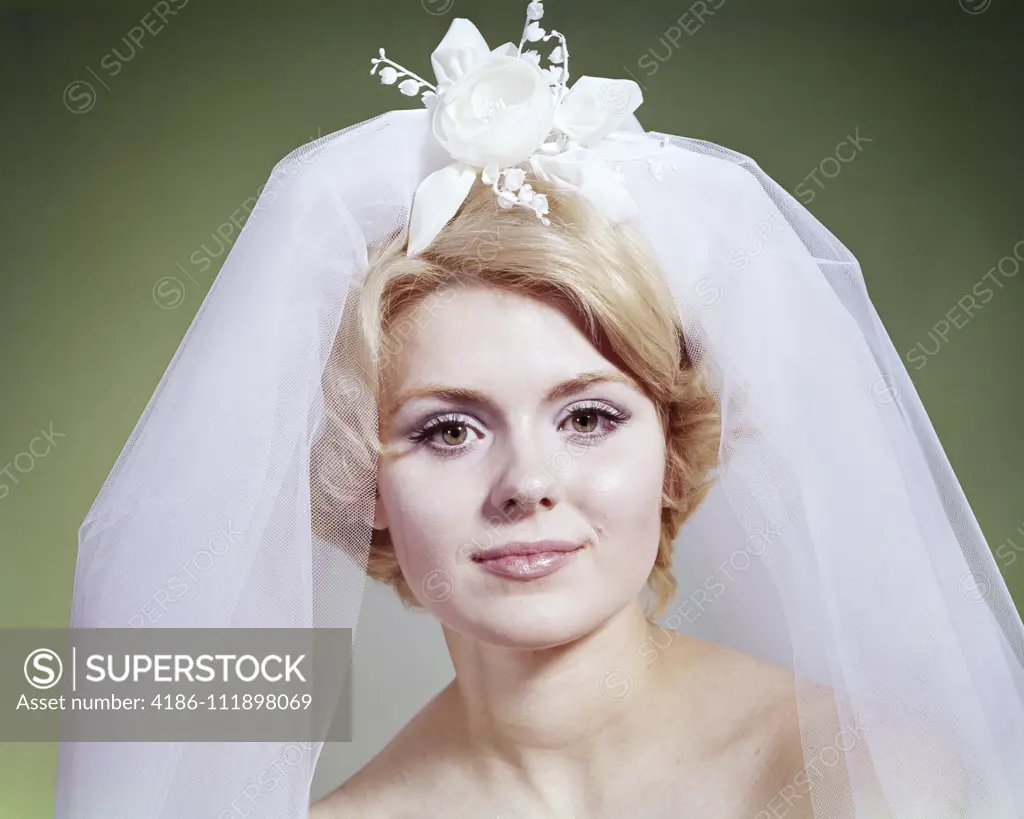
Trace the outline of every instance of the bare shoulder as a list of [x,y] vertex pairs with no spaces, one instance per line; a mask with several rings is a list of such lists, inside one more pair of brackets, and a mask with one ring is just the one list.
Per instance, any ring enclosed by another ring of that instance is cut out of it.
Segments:
[[[752,816],[784,815],[789,819],[814,819],[810,795],[811,787],[804,752],[803,730],[825,731],[830,738],[836,733],[830,727],[838,724],[834,693],[831,688],[796,676],[791,670],[749,654],[720,645],[698,641],[706,670],[706,712],[721,723],[722,757],[726,766],[746,778],[750,785],[747,809]],[[829,771],[832,776],[845,775]]]
[[758,723],[773,733],[785,728],[798,727],[797,715],[819,719],[836,712],[833,690],[829,687],[795,675],[793,671],[761,658],[723,645],[687,637],[696,648],[709,697],[720,698],[727,703],[730,710],[748,726],[752,717],[759,717]]
[[447,745],[452,730],[450,721],[444,718],[447,688],[422,708],[384,748],[346,782],[312,806],[309,819],[403,819],[421,815],[425,803],[445,789],[451,777],[441,749]]
[[358,817],[372,817],[376,819],[397,819],[403,815],[402,805],[408,800],[402,799],[409,787],[400,768],[396,770],[394,766],[396,759],[395,747],[396,737],[379,753],[343,784],[313,805],[310,812],[310,819],[354,819]]

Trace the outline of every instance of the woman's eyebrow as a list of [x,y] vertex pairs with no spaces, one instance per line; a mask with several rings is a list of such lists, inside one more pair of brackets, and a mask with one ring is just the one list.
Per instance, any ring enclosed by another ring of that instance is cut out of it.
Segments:
[[[433,384],[429,384],[408,389],[398,395],[387,413],[387,417],[391,417],[406,403],[414,399],[427,398],[435,398],[443,401],[454,402],[460,401],[490,407],[495,407],[493,400],[483,392],[474,389]],[[618,371],[607,370],[583,373],[556,385],[547,392],[544,398],[546,404],[569,396],[598,383],[621,383],[639,392],[640,388],[632,378]]]

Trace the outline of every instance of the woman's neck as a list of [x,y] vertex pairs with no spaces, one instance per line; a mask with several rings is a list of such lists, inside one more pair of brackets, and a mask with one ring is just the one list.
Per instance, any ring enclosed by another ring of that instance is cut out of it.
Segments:
[[598,786],[616,771],[621,775],[623,762],[650,745],[652,733],[665,724],[667,695],[679,705],[678,662],[684,647],[680,637],[676,651],[664,654],[652,664],[639,649],[654,631],[637,600],[586,637],[552,649],[530,650],[498,647],[482,643],[444,626],[444,632],[457,677],[447,692],[457,725],[453,727],[482,774],[492,781],[514,779],[541,792],[556,792],[572,781],[581,789]]

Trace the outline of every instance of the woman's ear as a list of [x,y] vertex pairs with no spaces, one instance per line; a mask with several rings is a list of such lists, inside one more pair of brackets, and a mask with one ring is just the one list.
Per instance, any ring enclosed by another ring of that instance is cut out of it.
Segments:
[[387,514],[378,489],[376,493],[375,502],[374,517],[372,527],[378,530],[383,530],[388,528]]

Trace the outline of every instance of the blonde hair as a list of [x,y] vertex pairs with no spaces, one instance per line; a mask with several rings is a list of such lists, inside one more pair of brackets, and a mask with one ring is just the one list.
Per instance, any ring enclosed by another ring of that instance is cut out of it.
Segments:
[[[409,327],[409,315],[438,302],[444,294],[463,285],[495,287],[554,302],[579,318],[591,343],[617,362],[635,380],[656,407],[666,440],[666,465],[662,493],[661,531],[657,556],[647,583],[657,602],[649,616],[656,618],[674,598],[677,584],[671,571],[672,547],[681,525],[694,513],[713,483],[708,474],[718,464],[721,420],[719,406],[702,376],[687,357],[683,330],[669,286],[645,237],[624,224],[613,225],[585,198],[559,191],[532,176],[526,178],[536,192],[548,195],[550,225],[543,225],[529,209],[499,207],[492,189],[478,180],[460,210],[416,258],[407,257],[405,235],[371,249],[370,264],[357,294],[345,308],[358,328],[350,353],[359,355],[366,388],[380,409],[384,388],[384,362],[401,348],[402,326]],[[391,585],[407,607],[421,607],[403,575],[387,530],[373,530],[366,570],[368,576]],[[367,444],[367,475],[374,474],[376,458],[388,457],[377,430],[335,429],[335,439],[351,441],[361,437]],[[343,375],[330,367],[325,373],[324,389],[352,393],[352,373]],[[320,493],[320,502],[341,502],[337,492]],[[332,419],[337,427],[347,427],[343,419]]]

